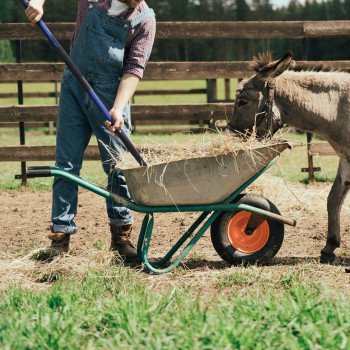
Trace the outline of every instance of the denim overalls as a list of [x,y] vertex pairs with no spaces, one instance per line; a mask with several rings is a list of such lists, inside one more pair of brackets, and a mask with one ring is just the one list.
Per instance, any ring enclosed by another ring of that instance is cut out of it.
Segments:
[[[153,10],[149,9],[129,21],[122,21],[109,15],[94,5],[99,0],[81,0],[90,3],[89,8],[71,53],[71,57],[93,89],[105,105],[108,110],[112,109],[122,75],[123,61],[128,29],[135,26],[154,14]],[[113,136],[104,125],[105,117],[80,85],[68,68],[66,66],[62,79],[57,124],[56,165],[74,174],[79,175],[82,165],[84,152],[93,132],[98,140],[100,140],[116,152],[122,152],[126,150],[121,141]],[[75,234],[77,230],[74,220],[77,210],[78,186],[56,177],[53,184],[52,225],[52,232],[57,233]],[[108,184],[107,189],[126,198],[130,197],[122,171],[118,168],[113,171],[110,161],[110,157],[103,146],[98,143],[103,168],[108,177]],[[119,226],[133,223],[133,219],[128,208],[118,207],[111,201],[107,201],[107,213],[110,220],[109,224]],[[130,106],[129,102],[123,113],[124,119],[124,132],[130,137]]]

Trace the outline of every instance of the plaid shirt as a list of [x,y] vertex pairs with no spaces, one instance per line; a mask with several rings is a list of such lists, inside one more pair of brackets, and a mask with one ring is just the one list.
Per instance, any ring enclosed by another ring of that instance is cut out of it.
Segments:
[[[151,53],[155,36],[156,22],[154,17],[150,17],[135,27],[128,30],[124,59],[123,74],[128,73],[136,75],[142,79],[144,70]],[[71,48],[73,48],[76,39],[78,35],[89,6],[89,2],[86,0],[80,0],[79,4],[77,20],[75,31],[72,38],[71,44]],[[135,10],[130,8],[115,17],[120,20],[130,20],[149,8],[144,0]],[[112,0],[100,0],[94,5],[106,12],[110,9]]]

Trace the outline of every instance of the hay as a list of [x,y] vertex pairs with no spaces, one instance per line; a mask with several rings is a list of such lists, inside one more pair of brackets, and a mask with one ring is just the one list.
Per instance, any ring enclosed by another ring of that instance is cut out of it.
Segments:
[[23,288],[44,290],[50,286],[53,282],[65,277],[71,277],[77,280],[81,279],[90,271],[102,270],[107,270],[111,268],[111,264],[115,258],[112,252],[101,250],[87,250],[83,252],[79,252],[79,255],[75,256],[74,251],[70,254],[66,254],[51,261],[41,262],[32,258],[42,249],[40,248],[32,251],[24,257],[16,258],[7,254],[1,253],[0,258],[0,269],[2,273],[0,280],[0,290],[6,288],[10,285]]
[[[286,146],[286,142],[281,140],[284,133],[279,133],[278,138],[258,140],[254,135],[247,135],[243,138],[224,133],[205,133],[200,135],[190,134],[184,144],[171,143],[171,144],[144,143],[141,149],[141,155],[146,162],[148,166],[141,169],[132,155],[126,152],[119,155],[119,161],[115,159],[112,169],[117,171],[122,170],[125,174],[131,196],[137,204],[150,206],[159,205],[172,206],[202,204],[210,204],[224,199],[237,188],[243,184],[242,179],[253,176],[281,152]],[[215,186],[209,186],[213,191],[204,193],[205,199],[200,191],[212,181],[211,172],[215,172],[223,181],[220,192],[216,194]],[[235,187],[231,186],[229,176],[235,176]],[[113,159],[112,151],[108,149]],[[181,187],[181,191],[176,190]],[[143,187],[143,191],[138,190]]]
[[[189,134],[188,139],[185,143],[179,144],[175,142],[170,144],[161,144],[146,138],[140,150],[141,157],[146,161],[148,167],[164,163],[166,164],[177,161],[190,159],[225,155],[230,154],[234,155],[241,151],[250,152],[258,148],[275,145],[281,143],[286,132],[283,132],[271,139],[258,140],[254,135],[248,135],[251,137],[237,137],[224,133],[212,134],[214,133],[206,133],[199,135]],[[111,155],[111,162],[117,167],[123,170],[139,167],[139,165],[134,158],[129,152],[124,152],[118,155],[112,150],[108,146],[104,145],[109,151]]]

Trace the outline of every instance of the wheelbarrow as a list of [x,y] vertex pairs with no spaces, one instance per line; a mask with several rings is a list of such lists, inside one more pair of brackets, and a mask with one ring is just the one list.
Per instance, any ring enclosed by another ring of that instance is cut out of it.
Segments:
[[[132,200],[124,198],[82,178],[57,167],[30,167],[27,172],[28,178],[57,176],[95,193],[133,211],[145,214],[138,239],[137,252],[147,269],[154,273],[165,273],[177,267],[210,226],[213,246],[221,258],[231,265],[265,263],[276,255],[282,244],[284,236],[284,224],[295,226],[297,221],[282,216],[274,204],[264,197],[241,193],[269,168],[273,165],[282,151],[290,146],[285,142],[271,146],[261,147],[248,152],[243,150],[230,154],[214,157],[206,157],[183,160],[146,167],[123,170]],[[155,261],[149,260],[148,255],[156,213],[173,213],[176,212],[202,212],[199,216],[162,259]],[[171,263],[171,259],[188,240],[189,242]]]

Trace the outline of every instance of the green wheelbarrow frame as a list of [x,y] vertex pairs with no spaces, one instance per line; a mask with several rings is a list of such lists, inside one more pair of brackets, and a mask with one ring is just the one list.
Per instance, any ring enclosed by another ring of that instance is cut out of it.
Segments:
[[[277,161],[277,157],[255,174],[220,204],[198,205],[170,206],[141,206],[132,201],[112,193],[101,187],[87,180],[72,174],[60,168],[52,166],[48,167],[29,167],[27,174],[28,178],[57,176],[75,184],[114,202],[118,205],[125,207],[133,211],[146,214],[143,220],[138,240],[137,249],[139,257],[149,271],[158,274],[168,272],[177,267],[214,221],[223,211],[229,211],[242,210],[257,214],[261,214],[275,221],[292,226],[296,226],[296,221],[249,205],[232,203],[236,197],[250,185],[269,168]],[[169,213],[172,212],[203,212],[174,245],[162,259],[155,261],[148,260],[148,255],[154,224],[154,213]],[[168,267],[158,268],[162,265],[167,264],[174,255],[184,244],[187,240],[198,228],[198,230],[176,259],[170,263]]]

